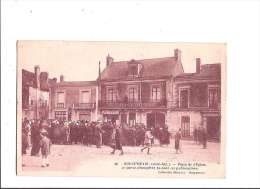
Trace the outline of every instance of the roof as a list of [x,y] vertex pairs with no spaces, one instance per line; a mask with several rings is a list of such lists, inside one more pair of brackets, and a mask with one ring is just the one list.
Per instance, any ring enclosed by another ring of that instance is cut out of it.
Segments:
[[[130,80],[132,79],[128,77],[128,64],[131,63],[139,63],[143,66],[140,73],[140,77],[144,79],[157,78],[171,77],[177,74],[176,68],[177,62],[175,57],[165,57],[163,58],[155,58],[151,59],[135,60],[125,61],[113,62],[111,63],[105,68],[101,74],[101,80],[110,80],[108,81],[115,80]],[[183,69],[181,67],[182,71],[183,73]]]
[[35,88],[36,88],[36,84],[35,75],[33,72],[28,71],[24,69],[22,69],[22,85],[25,86],[25,85],[34,87]]
[[[24,69],[22,69],[22,85],[25,86],[29,86],[35,88],[36,88],[36,80],[35,73],[29,71]],[[45,91],[49,91],[49,87],[50,87],[48,82],[52,80],[50,79],[48,79],[48,75],[45,74],[48,72],[41,72],[40,75],[39,79],[40,81],[40,90]]]
[[97,82],[95,81],[65,81],[57,83],[54,85],[57,87],[80,87],[89,86],[93,86],[97,85]]
[[200,72],[201,73],[184,73],[177,76],[175,78],[176,81],[187,80],[192,80],[196,79],[200,80],[205,79],[211,79],[220,80],[221,76],[221,65],[220,63],[216,63],[214,64],[207,64],[201,65]]

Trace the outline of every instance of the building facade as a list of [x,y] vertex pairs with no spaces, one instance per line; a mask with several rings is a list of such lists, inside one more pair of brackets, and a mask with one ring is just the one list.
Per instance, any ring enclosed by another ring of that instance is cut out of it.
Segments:
[[64,81],[64,76],[60,75],[60,81],[51,86],[50,90],[51,102],[50,106],[51,108],[51,112],[50,119],[59,119],[72,121],[77,120],[82,120],[93,121],[97,118],[96,99],[96,92],[97,88],[96,81]]
[[169,111],[168,112],[168,120],[172,123],[174,132],[181,128],[183,137],[188,137],[192,136],[195,128],[203,127],[207,129],[208,137],[210,139],[220,140],[221,126],[221,64],[209,64],[201,65],[200,59],[198,57],[196,60],[196,73],[186,73],[179,75],[174,78],[174,91],[175,97],[172,102],[168,102]]
[[30,119],[60,119],[72,121],[77,120],[83,120],[94,121],[101,120],[105,122],[111,122],[125,126],[130,126],[140,124],[150,127],[162,127],[167,126],[169,131],[174,134],[177,130],[181,128],[183,137],[192,137],[195,128],[203,127],[207,130],[209,138],[219,140],[221,131],[221,64],[206,64],[202,65],[199,58],[196,59],[196,72],[192,73],[184,73],[181,58],[181,50],[175,49],[172,57],[168,57],[138,60],[121,61],[115,62],[111,56],[107,56],[105,69],[101,72],[99,66],[99,76],[96,81],[65,81],[64,76],[60,75],[60,80],[58,83],[56,78],[48,79],[48,72],[40,72],[40,68],[36,65],[34,73],[23,70],[23,96],[23,117]]
[[33,119],[48,119],[49,115],[49,89],[50,85],[55,82],[55,79],[49,79],[48,76],[48,72],[40,72],[40,67],[35,65],[34,72],[31,72],[24,69],[22,69],[22,118]]
[[107,56],[106,67],[101,74],[99,80],[99,111],[104,121],[109,121],[124,125],[144,124],[148,127],[157,127],[166,125],[167,109],[167,102],[172,100],[171,89],[173,85],[174,77],[183,73],[183,68],[181,62],[181,50],[175,49],[173,57],[157,58],[152,59],[136,60],[114,62],[112,57]]

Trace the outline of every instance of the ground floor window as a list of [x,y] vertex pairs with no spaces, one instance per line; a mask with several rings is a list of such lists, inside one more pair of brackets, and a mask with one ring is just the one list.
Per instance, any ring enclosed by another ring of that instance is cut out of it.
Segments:
[[119,119],[119,115],[117,114],[104,114],[103,117],[104,117],[104,121],[107,122],[111,122],[115,124],[118,124]]
[[190,117],[188,116],[182,116],[181,119],[181,132],[183,137],[189,137],[190,135]]
[[79,116],[79,120],[90,121],[90,116],[91,118],[90,114],[82,113],[80,113]]
[[66,120],[66,111],[56,111],[55,114],[55,119],[64,120]]

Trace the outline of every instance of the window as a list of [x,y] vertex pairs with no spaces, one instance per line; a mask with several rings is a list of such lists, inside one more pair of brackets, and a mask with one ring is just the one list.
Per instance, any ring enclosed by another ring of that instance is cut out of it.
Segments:
[[90,92],[88,91],[82,91],[82,103],[89,103],[90,101]]
[[212,108],[217,108],[218,106],[218,89],[216,88],[209,88],[209,97],[208,95],[209,101],[209,107]]
[[131,76],[136,76],[138,73],[138,65],[135,63],[130,63],[128,69],[128,75]]
[[64,120],[66,120],[66,111],[56,111],[55,114],[55,119]]
[[128,97],[129,95],[128,100],[131,102],[138,101],[138,97],[137,88],[135,87],[130,87],[129,89],[129,93]]
[[161,91],[159,86],[155,86],[153,87],[152,88],[152,101],[160,101],[161,99]]
[[114,102],[116,102],[117,98],[117,92],[115,88],[108,88],[107,93],[108,91],[107,100],[107,101]]
[[57,107],[61,108],[65,107],[65,97],[64,92],[58,92],[57,95]]
[[181,89],[180,92],[180,108],[188,108],[189,101],[188,98],[188,93],[189,95],[188,90],[189,89]]
[[65,92],[58,92],[57,95],[57,102],[60,103],[64,103],[65,99],[64,96],[65,98],[64,93]]

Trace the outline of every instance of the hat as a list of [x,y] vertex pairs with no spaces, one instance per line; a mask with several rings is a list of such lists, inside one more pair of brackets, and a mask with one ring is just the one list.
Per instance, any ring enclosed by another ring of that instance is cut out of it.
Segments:
[[41,129],[40,132],[40,133],[45,134],[43,133],[47,134],[48,133],[45,129]]

